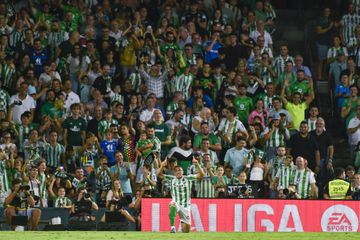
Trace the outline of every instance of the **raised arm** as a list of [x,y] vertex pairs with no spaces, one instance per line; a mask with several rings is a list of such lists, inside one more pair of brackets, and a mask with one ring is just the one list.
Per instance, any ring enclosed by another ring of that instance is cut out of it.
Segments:
[[314,90],[313,79],[311,78],[309,78],[309,83],[310,91],[309,96],[306,101],[306,104],[309,106],[314,99],[315,97]]
[[284,106],[285,108],[286,106],[288,103],[288,102],[285,96],[285,90],[288,86],[289,82],[289,79],[287,78],[284,79],[284,84],[282,90],[281,89],[281,94],[280,96]]
[[205,174],[204,170],[203,170],[198,161],[194,158],[193,157],[193,162],[196,166],[198,170],[198,174],[197,172],[196,177],[198,179],[201,179]]

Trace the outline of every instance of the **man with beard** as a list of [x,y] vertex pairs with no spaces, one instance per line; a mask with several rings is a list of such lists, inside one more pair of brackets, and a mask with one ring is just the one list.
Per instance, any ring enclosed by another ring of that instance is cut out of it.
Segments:
[[317,180],[319,189],[319,196],[322,197],[323,188],[325,185],[329,177],[329,172],[333,172],[333,168],[332,161],[334,152],[334,148],[331,136],[330,135],[325,129],[325,122],[323,118],[319,117],[316,122],[316,126],[315,130],[311,131],[310,135],[314,137],[317,144],[319,148],[320,156],[320,172],[319,176]]
[[318,145],[314,136],[310,135],[308,131],[308,125],[306,121],[301,121],[299,132],[293,135],[290,139],[288,146],[288,154],[292,154],[294,160],[295,159],[300,156],[308,160],[308,167],[313,171],[318,174],[320,171],[320,153]]
[[178,166],[180,166],[183,170],[185,172],[191,164],[193,159],[193,155],[192,144],[191,138],[188,136],[182,136],[180,139],[179,143],[179,147],[173,147],[170,151],[167,156],[168,158],[175,157],[178,161]]

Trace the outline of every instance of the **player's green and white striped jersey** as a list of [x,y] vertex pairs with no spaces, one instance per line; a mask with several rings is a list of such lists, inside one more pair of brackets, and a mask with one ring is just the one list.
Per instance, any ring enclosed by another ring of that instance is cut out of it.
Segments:
[[293,179],[292,174],[293,174],[295,169],[294,170],[295,166],[292,165],[288,166],[282,164],[278,169],[276,175],[276,176],[279,180],[278,185],[278,190],[281,189],[287,189],[289,186],[291,180]]
[[184,176],[183,177],[179,179],[174,176],[170,175],[164,175],[165,179],[166,180],[170,180],[171,182],[171,192],[172,200],[178,204],[179,205],[186,208],[191,206],[191,190],[192,184],[196,179],[196,175],[192,175]]
[[305,199],[310,197],[310,186],[312,183],[316,183],[315,176],[314,178],[314,174],[311,170],[305,169],[300,170],[298,169],[294,169],[292,174],[292,178],[291,183],[295,184],[296,186],[297,192],[301,197],[301,199]]

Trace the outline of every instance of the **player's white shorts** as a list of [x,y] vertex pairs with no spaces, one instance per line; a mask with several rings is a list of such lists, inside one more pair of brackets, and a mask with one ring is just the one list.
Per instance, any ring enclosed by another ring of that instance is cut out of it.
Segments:
[[170,204],[174,203],[177,211],[179,215],[180,219],[181,222],[186,224],[191,225],[191,208],[190,206],[185,208],[174,201],[171,201]]

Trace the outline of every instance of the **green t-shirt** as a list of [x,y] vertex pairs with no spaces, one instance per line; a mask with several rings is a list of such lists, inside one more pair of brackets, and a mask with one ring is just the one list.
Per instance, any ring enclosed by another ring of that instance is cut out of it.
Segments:
[[82,136],[81,132],[86,130],[86,123],[84,119],[82,118],[74,119],[71,117],[70,117],[66,119],[65,120],[63,124],[63,128],[68,130],[68,135],[67,140],[69,145],[72,146],[82,146]]
[[309,94],[310,89],[309,85],[307,81],[300,81],[302,82],[296,81],[289,86],[289,90],[290,94],[293,94],[297,92],[301,94],[301,95],[308,94]]
[[248,117],[250,113],[250,112],[253,108],[253,102],[251,98],[249,97],[236,97],[233,103],[237,111],[237,116],[238,114],[239,119],[243,124],[248,122]]
[[179,48],[177,44],[175,43],[166,43],[164,44],[160,47],[161,53],[165,54],[166,53],[169,48],[170,50],[170,48],[174,50],[175,52],[179,50]]
[[[217,188],[226,188],[227,184],[229,181],[227,177],[228,176],[223,175],[223,177],[222,175],[225,185],[220,186]],[[217,184],[219,182],[219,178],[218,176],[214,176],[212,180],[213,185]]]
[[[346,129],[351,119],[356,116],[356,108],[359,101],[360,97],[359,98],[358,96],[356,101],[352,101],[352,104],[351,109],[347,117],[346,118],[346,119],[345,123]],[[345,98],[343,102],[342,107],[348,108],[349,106],[349,98]]]
[[163,122],[164,123],[158,124],[160,125],[154,124],[155,134],[155,135],[161,142],[166,141],[167,137],[171,134],[169,126]]
[[[196,148],[200,148],[201,146],[202,139],[204,138],[204,135],[200,133],[199,133],[195,135],[194,140],[193,147]],[[208,137],[210,144],[212,145],[220,143],[218,136],[215,135],[210,133]]]
[[169,103],[166,109],[167,113],[167,114],[171,114],[171,115],[177,110],[178,106],[178,105],[177,103],[172,101],[172,102]]
[[54,103],[46,102],[41,108],[40,113],[41,111],[41,116],[47,115],[53,118],[56,116],[60,118],[62,117],[62,111],[56,108]]
[[[277,78],[276,83],[276,88],[278,89],[282,89],[283,85],[284,85],[285,79],[288,74],[284,72],[285,73],[283,73]],[[289,84],[290,86],[297,81],[297,78],[295,73],[291,72],[289,78]]]
[[[143,140],[138,140],[137,144],[136,142],[136,147],[137,149],[142,147],[148,144],[152,143],[151,139],[147,139]],[[153,151],[152,149],[148,149],[148,150],[142,152],[142,157],[145,158]]]
[[81,12],[78,8],[67,5],[64,5],[63,8],[64,14],[65,14],[70,11],[73,15],[73,21],[77,23],[75,24],[79,24],[81,20],[82,16],[82,14]]
[[55,16],[54,16],[50,14],[44,14],[44,13],[39,11],[35,14],[35,18],[37,21],[45,23],[47,26],[51,26],[52,21],[55,19]]

